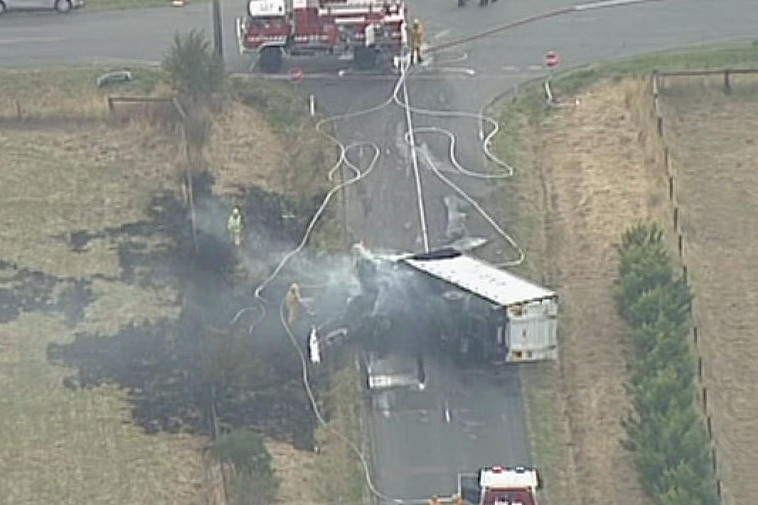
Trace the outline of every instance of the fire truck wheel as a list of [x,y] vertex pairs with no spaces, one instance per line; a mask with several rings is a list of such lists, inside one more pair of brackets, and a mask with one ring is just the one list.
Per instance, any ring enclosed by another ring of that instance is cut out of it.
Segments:
[[260,54],[259,65],[261,70],[265,73],[276,73],[281,70],[283,57],[281,48],[277,47],[265,47]]
[[369,70],[374,68],[376,64],[377,54],[373,48],[363,46],[355,47],[354,59],[356,68],[360,70]]
[[71,11],[72,7],[70,0],[57,0],[55,3],[55,9],[60,13],[67,13]]

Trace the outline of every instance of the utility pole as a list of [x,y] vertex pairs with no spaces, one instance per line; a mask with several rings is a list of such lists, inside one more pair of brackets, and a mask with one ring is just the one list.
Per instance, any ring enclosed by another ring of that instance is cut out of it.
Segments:
[[213,28],[214,42],[214,54],[223,60],[223,43],[222,26],[221,15],[220,0],[213,0],[212,3]]

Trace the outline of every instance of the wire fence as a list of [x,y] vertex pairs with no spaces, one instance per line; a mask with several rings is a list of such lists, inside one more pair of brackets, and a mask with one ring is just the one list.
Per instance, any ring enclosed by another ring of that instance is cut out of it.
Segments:
[[[686,237],[683,231],[683,213],[677,197],[677,183],[678,165],[667,143],[667,139],[664,115],[660,102],[661,91],[667,82],[681,77],[702,77],[723,75],[723,90],[725,94],[731,94],[734,83],[731,77],[735,75],[758,74],[758,69],[720,69],[716,70],[696,70],[657,72],[651,73],[651,86],[657,133],[662,145],[662,159],[668,181],[668,194],[672,210],[671,226],[676,238],[676,246],[684,280],[688,280],[687,249]],[[697,363],[697,377],[699,388],[699,402],[704,418],[710,446],[712,465],[715,477],[716,492],[721,504],[724,503],[722,474],[717,452],[718,446],[714,431],[714,424],[709,403],[709,392],[707,382],[704,377],[704,370],[706,366],[705,358],[699,344],[702,337],[699,327],[696,299],[691,306],[692,337]]]
[[[107,96],[108,111],[113,115],[116,111],[116,104],[121,103],[143,104],[160,103],[170,104],[176,112],[180,120],[180,133],[186,149],[186,171],[184,179],[183,192],[186,204],[190,212],[190,217],[194,257],[199,251],[196,214],[194,198],[194,188],[189,147],[185,131],[186,123],[189,117],[185,109],[176,97]],[[225,505],[229,504],[228,477],[224,464],[216,458],[210,458],[208,471],[213,488],[209,495],[208,501],[210,505]],[[208,392],[207,416],[212,440],[216,441],[221,434],[217,411],[217,396],[215,387],[211,385]],[[209,355],[206,348],[204,336],[201,332],[198,341],[200,356],[205,357]],[[216,489],[218,483],[220,483],[220,489]]]

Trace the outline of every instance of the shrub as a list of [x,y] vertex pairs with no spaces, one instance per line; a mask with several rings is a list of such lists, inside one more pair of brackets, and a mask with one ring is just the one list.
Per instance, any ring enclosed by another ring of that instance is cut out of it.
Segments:
[[663,240],[663,232],[655,225],[642,224],[634,227],[624,233],[620,249],[619,280],[615,298],[619,312],[628,325],[633,348],[628,389],[632,404],[631,411],[623,423],[628,437],[625,446],[633,452],[640,477],[648,493],[656,505],[715,505],[717,501],[707,439],[701,417],[695,408],[694,361],[687,339],[690,326],[689,313],[691,295],[685,279],[675,277],[672,259]]
[[223,60],[214,54],[209,42],[202,31],[193,30],[183,35],[175,34],[173,43],[168,52],[163,62],[163,67],[178,92],[189,97],[194,101],[198,101],[222,90],[224,85],[226,76]]
[[267,505],[273,498],[279,485],[279,481],[275,474],[272,458],[260,436],[253,431],[241,429],[233,431],[217,440],[212,447],[212,453],[224,464],[233,469],[233,475],[230,481],[230,498],[234,505]]

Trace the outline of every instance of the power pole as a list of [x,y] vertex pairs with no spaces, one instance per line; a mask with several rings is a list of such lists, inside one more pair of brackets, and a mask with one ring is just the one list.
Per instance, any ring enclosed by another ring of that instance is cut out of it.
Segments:
[[222,26],[221,15],[220,0],[213,0],[212,3],[213,28],[214,42],[214,52],[219,58],[223,59],[223,43]]

